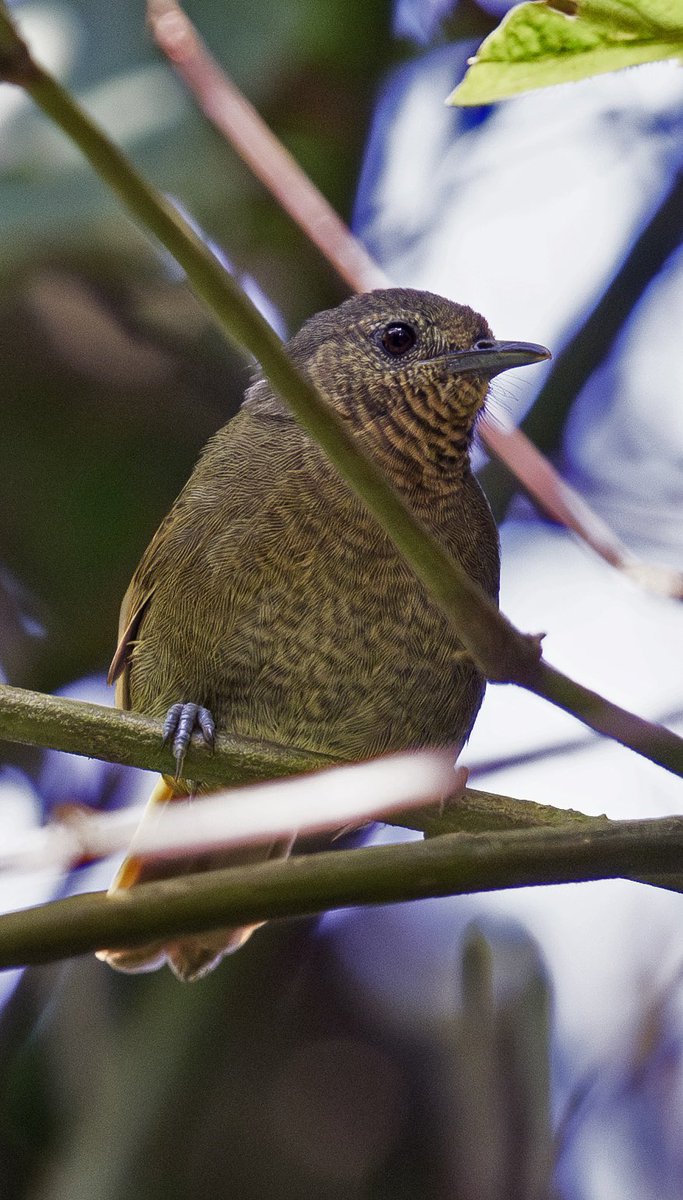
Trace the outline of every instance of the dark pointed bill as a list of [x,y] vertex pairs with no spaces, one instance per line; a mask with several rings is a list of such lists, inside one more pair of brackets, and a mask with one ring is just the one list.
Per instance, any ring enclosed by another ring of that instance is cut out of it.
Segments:
[[513,341],[497,341],[488,338],[480,348],[455,352],[444,355],[443,359],[450,367],[454,373],[478,373],[491,377],[511,368],[533,364],[552,358],[551,352],[545,347],[538,344]]

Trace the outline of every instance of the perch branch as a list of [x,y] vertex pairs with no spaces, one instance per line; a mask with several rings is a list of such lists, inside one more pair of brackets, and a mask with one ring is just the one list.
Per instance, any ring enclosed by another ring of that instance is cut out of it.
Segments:
[[[171,751],[161,745],[162,724],[154,718],[71,699],[56,697],[0,684],[0,740],[57,750],[163,773],[173,773],[176,764]],[[456,831],[479,832],[591,821],[595,819],[582,813],[468,788],[464,794],[435,807],[393,816],[390,822],[432,835]],[[332,765],[332,760],[318,754],[226,734],[218,736],[213,754],[200,740],[190,744],[185,761],[188,776],[198,781],[225,787],[320,770]]]
[[[368,761],[334,766],[311,775],[268,781],[192,797],[165,804],[150,804],[103,812],[70,803],[59,807],[46,825],[9,831],[0,845],[0,872],[52,869],[65,872],[80,863],[127,851],[148,862],[159,858],[167,862],[252,846],[267,846],[275,839],[306,838],[324,833],[334,836],[346,829],[362,827],[375,820],[391,820],[392,815],[434,805],[456,787],[453,747],[404,752]],[[460,768],[460,787],[465,782]]]
[[[66,699],[0,684],[0,739],[62,751],[173,775],[176,769],[174,757],[170,749],[162,744],[162,723],[154,718],[80,701]],[[221,733],[212,754],[203,743],[191,743],[185,759],[185,772],[188,778],[225,786],[263,779],[304,773],[330,765],[330,759],[321,755]]]

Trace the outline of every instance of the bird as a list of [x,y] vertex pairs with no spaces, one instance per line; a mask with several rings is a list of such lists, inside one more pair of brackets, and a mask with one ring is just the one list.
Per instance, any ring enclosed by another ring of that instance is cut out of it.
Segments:
[[[191,476],[145,551],[122,602],[118,646],[110,671],[118,706],[162,718],[179,767],[193,732],[211,745],[216,730],[312,751],[348,762],[409,748],[465,744],[480,706],[486,682],[457,634],[379,524],[258,370],[236,415],[208,441]],[[499,537],[490,507],[472,471],[470,453],[476,421],[485,404],[490,380],[504,370],[549,358],[546,348],[532,343],[496,341],[485,319],[470,308],[424,290],[389,288],[360,294],[307,320],[285,347],[298,369],[309,378],[414,513],[492,601],[497,602],[500,570]],[[136,949],[99,951],[99,956],[122,971],[150,970],[166,962],[181,981],[199,978],[245,941],[256,926],[193,935]],[[129,855],[112,886],[115,891],[170,872]],[[287,856],[291,843],[226,852],[219,865]],[[188,794],[194,787],[178,773],[157,785],[151,804]]]

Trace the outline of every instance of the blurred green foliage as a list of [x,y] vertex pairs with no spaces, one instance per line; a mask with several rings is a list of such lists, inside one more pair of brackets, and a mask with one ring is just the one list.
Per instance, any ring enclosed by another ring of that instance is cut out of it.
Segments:
[[452,947],[452,996],[442,1015],[407,1024],[361,998],[353,979],[335,957],[333,940],[304,922],[267,926],[231,963],[194,986],[180,986],[167,971],[127,979],[91,959],[31,970],[3,1018],[7,1035],[3,1080],[24,1079],[22,1087],[0,1086],[0,1160],[11,1197],[48,1200],[190,1200],[200,1196],[271,1200],[545,1200],[550,1154],[548,1116],[548,986],[533,943],[518,932],[467,933],[461,955]]
[[531,90],[584,79],[630,66],[662,60],[680,61],[683,56],[683,11],[668,0],[559,0],[543,4],[527,3],[516,5],[479,48],[466,75],[449,97],[449,104],[476,105],[493,103]]

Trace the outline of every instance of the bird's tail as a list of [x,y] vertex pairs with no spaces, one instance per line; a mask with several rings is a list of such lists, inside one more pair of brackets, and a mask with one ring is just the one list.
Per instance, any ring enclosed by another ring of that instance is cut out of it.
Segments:
[[[162,940],[137,947],[124,949],[105,949],[97,952],[97,957],[117,970],[129,973],[148,972],[168,964],[179,980],[186,981],[197,980],[212,970],[224,955],[237,950],[263,922],[235,928],[226,928],[181,936],[171,941]],[[291,849],[292,839],[282,839],[266,845],[246,846],[242,849],[162,863],[147,861],[135,853],[136,836],[134,837],[128,852],[109,889],[109,896],[144,882],[205,871],[287,857]],[[159,806],[176,799],[187,799],[187,792],[179,789],[176,782],[162,776],[153,790],[138,828],[138,833],[159,811]]]

